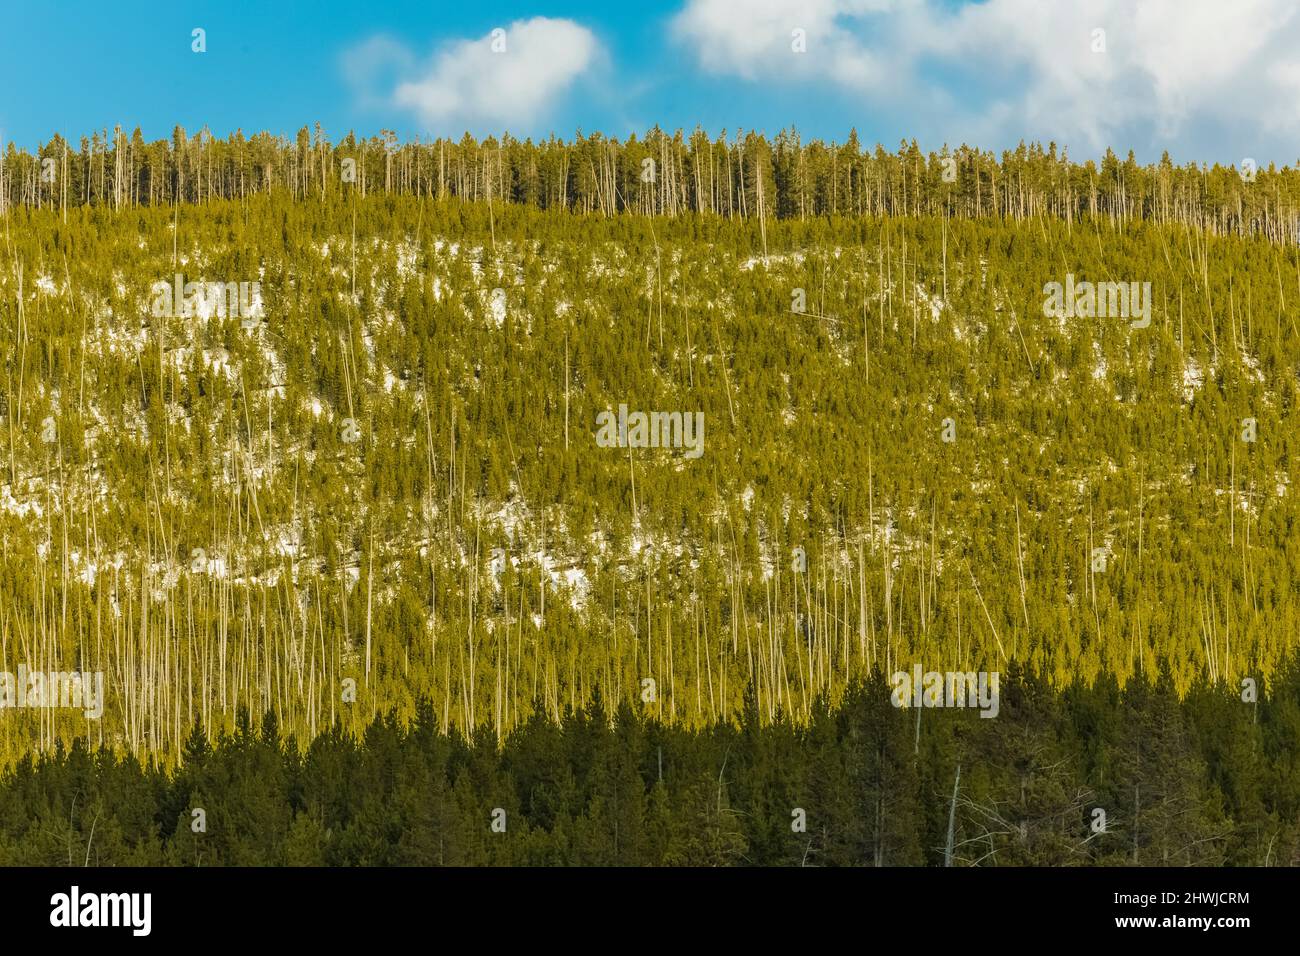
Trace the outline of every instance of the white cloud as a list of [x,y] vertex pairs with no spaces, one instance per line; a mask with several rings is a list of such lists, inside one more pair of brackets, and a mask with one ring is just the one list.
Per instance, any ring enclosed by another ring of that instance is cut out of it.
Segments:
[[[844,17],[855,17],[896,5],[886,0],[691,0],[670,24],[674,35],[692,46],[701,65],[711,72],[736,75],[752,81],[771,77],[810,78],[820,75],[834,76],[849,85],[864,85],[878,79],[879,54],[864,47],[839,20]],[[809,54],[793,53],[794,30],[802,30]]]
[[516,21],[481,38],[458,40],[442,46],[428,61],[419,65],[403,46],[385,38],[374,38],[354,49],[344,59],[344,72],[364,105],[372,104],[376,97],[368,91],[376,84],[376,75],[385,71],[395,74],[385,98],[390,105],[414,113],[432,132],[531,126],[551,110],[580,77],[589,72],[602,57],[601,44],[589,29],[571,20],[537,17]]
[[[691,50],[702,69],[759,83],[800,83],[824,86],[910,117],[918,137],[984,145],[1021,139],[1051,139],[1096,151],[1108,145],[1182,154],[1180,158],[1262,156],[1274,149],[1281,163],[1295,159],[1294,137],[1300,132],[1300,75],[1293,52],[1300,47],[1300,18],[1293,0],[1076,0],[988,0],[955,8],[941,0],[689,0],[670,25],[673,36]],[[807,54],[792,53],[789,34],[797,27],[807,32]],[[1106,30],[1106,52],[1092,52],[1092,30]]]

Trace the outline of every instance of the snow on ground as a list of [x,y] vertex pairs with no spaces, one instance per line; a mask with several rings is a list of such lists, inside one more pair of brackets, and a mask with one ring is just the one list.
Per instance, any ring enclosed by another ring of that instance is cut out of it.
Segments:
[[1196,392],[1203,386],[1205,379],[1205,372],[1195,358],[1189,356],[1185,359],[1182,378],[1183,393],[1185,401],[1191,402]]

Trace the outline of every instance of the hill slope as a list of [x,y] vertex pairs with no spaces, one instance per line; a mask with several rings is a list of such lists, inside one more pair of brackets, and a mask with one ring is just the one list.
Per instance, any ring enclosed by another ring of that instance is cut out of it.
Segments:
[[[237,707],[278,712],[282,728],[312,735],[337,718],[359,727],[390,705],[407,714],[428,693],[447,724],[514,727],[539,708],[554,716],[600,692],[667,719],[700,724],[735,714],[751,681],[761,714],[806,716],[816,694],[840,695],[849,677],[875,669],[997,669],[1016,659],[1058,681],[1169,668],[1183,690],[1194,680],[1265,680],[1294,643],[1298,564],[1292,416],[1300,367],[1300,257],[1289,247],[1169,225],[901,218],[734,221],[711,217],[584,216],[521,206],[401,197],[298,199],[276,192],[244,201],[149,209],[14,210],[1,221],[0,334],[6,353],[0,429],[0,668],[104,671],[104,717],[15,709],[0,726],[10,750],[71,733],[134,749],[176,751],[194,721],[229,727]],[[1045,315],[1047,282],[1150,282],[1150,320]],[[600,414],[702,414],[701,447],[635,448],[599,440]],[[243,309],[187,297],[188,282],[247,284]]]

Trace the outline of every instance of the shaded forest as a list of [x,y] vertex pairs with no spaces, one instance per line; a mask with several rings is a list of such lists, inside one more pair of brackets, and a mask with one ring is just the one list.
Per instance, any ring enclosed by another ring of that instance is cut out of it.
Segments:
[[78,743],[24,759],[0,776],[0,865],[674,865],[719,866],[1294,865],[1300,861],[1300,674],[1289,666],[1270,697],[1245,704],[1234,691],[1199,685],[1180,699],[1167,679],[1135,679],[1121,692],[1111,678],[1059,690],[1018,670],[1003,675],[1001,715],[989,721],[968,710],[895,709],[880,674],[852,684],[837,707],[816,703],[806,722],[762,718],[751,691],[737,721],[693,729],[666,723],[625,701],[612,711],[598,697],[554,722],[538,712],[499,743],[487,727],[471,735],[442,731],[433,705],[422,701],[412,723],[381,716],[357,736],[335,726],[303,746],[283,736],[272,711],[258,728],[241,712],[233,731],[210,740],[194,726],[179,770]]

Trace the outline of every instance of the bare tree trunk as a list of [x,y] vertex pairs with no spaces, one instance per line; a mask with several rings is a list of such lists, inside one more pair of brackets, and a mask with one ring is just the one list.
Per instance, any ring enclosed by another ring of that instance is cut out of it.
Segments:
[[952,867],[955,821],[955,804],[958,792],[960,777],[960,764],[957,764],[952,800],[950,804],[950,810],[945,851],[945,867]]

